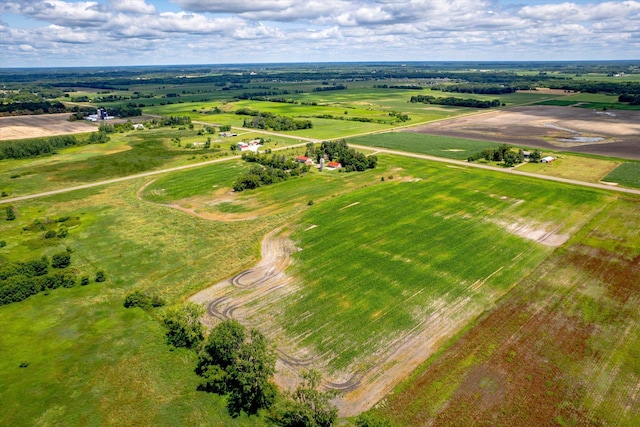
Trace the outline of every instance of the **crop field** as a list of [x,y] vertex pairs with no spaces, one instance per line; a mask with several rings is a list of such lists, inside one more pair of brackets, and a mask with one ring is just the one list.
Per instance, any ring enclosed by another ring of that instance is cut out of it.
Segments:
[[629,187],[640,188],[640,163],[621,163],[618,167],[603,178],[602,180],[606,182],[612,182]]
[[398,425],[496,424],[501,425],[604,425],[635,426],[640,422],[638,387],[639,375],[640,334],[637,327],[640,317],[638,308],[640,240],[637,231],[640,226],[640,205],[637,199],[622,198],[612,202],[592,219],[562,250],[557,251],[516,287],[513,291],[446,350],[428,362],[375,409]]
[[78,121],[72,122],[68,121],[70,114],[64,113],[62,114],[55,114],[26,116],[0,117],[0,142],[10,140],[42,137],[93,132],[97,130],[96,126],[83,121]]
[[[224,286],[218,289],[239,318],[264,330],[293,357],[315,360],[313,366],[322,369],[331,383],[357,385],[355,394],[347,394],[340,405],[343,414],[354,414],[372,404],[437,347],[439,342],[463,327],[470,319],[489,308],[516,283],[528,274],[555,248],[581,227],[591,212],[596,213],[606,197],[592,190],[571,190],[557,184],[521,181],[501,174],[477,176],[471,171],[383,156],[379,170],[358,174],[319,173],[236,195],[212,185],[216,172],[208,178],[191,171],[158,179],[144,190],[144,197],[163,203],[175,203],[204,218],[229,220],[274,215],[283,218],[303,213],[293,228],[292,240],[301,251],[293,253],[292,284],[269,291],[269,297],[250,295],[244,287]],[[234,166],[227,166],[219,174],[229,181]]]
[[392,149],[458,160],[465,160],[470,156],[479,152],[486,148],[496,148],[501,144],[485,141],[450,137],[406,132],[391,132],[381,134],[369,135],[360,137],[350,138],[348,142],[359,145]]
[[605,111],[571,107],[531,105],[454,118],[450,120],[431,123],[415,127],[411,132],[460,138],[470,138],[557,151],[565,151],[636,160],[640,157],[637,141],[637,137],[640,133],[640,111]]
[[[315,128],[296,132],[286,132],[291,135],[322,139],[328,139],[387,129],[395,126],[429,122],[462,114],[475,113],[475,109],[445,107],[408,102],[413,94],[427,93],[423,90],[406,90],[373,88],[370,83],[366,86],[362,83],[344,90],[317,92],[295,93],[296,89],[309,91],[318,86],[319,82],[311,85],[297,84],[281,84],[282,88],[292,93],[281,96],[299,103],[272,102],[253,100],[233,100],[233,96],[240,96],[244,92],[260,91],[265,89],[253,89],[249,87],[242,91],[225,91],[222,99],[219,94],[212,98],[204,96],[182,97],[169,100],[165,98],[145,100],[144,113],[151,114],[188,116],[197,121],[203,121],[215,124],[229,124],[233,126],[241,126],[245,116],[239,116],[231,113],[241,108],[246,108],[296,118],[310,118],[313,122]],[[524,92],[504,95],[486,95],[464,94],[465,97],[484,100],[497,98],[507,105],[517,105],[558,96],[546,93]],[[389,114],[393,111],[408,114],[411,120],[405,123],[395,123]],[[427,91],[431,96],[441,97],[460,95],[437,91]],[[223,114],[206,114],[215,107],[221,109]],[[354,119],[375,120],[376,124],[350,120]],[[335,119],[317,118],[324,115],[332,115]],[[186,90],[196,90],[187,86]]]

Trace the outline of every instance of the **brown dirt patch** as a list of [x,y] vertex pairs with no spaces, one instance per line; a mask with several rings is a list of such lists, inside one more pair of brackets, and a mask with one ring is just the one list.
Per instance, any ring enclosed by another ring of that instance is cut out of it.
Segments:
[[[640,111],[602,111],[573,107],[539,106],[522,106],[508,109],[444,120],[416,127],[407,131],[421,133],[491,141],[508,143],[559,151],[568,151],[603,155],[640,160]],[[598,137],[599,141],[591,140]]]
[[43,137],[70,134],[93,132],[97,130],[97,126],[84,121],[78,121],[68,122],[70,114],[64,113],[62,114],[36,115],[22,116],[0,117],[0,141],[9,140]]

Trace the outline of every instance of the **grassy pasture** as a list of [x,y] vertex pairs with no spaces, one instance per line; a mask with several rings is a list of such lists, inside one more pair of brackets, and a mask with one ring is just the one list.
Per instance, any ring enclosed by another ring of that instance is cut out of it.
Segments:
[[[265,135],[249,132],[230,138],[220,138],[218,134],[212,135],[196,135],[201,126],[195,126],[193,130],[173,128],[147,129],[142,131],[109,134],[111,139],[108,143],[72,147],[61,150],[58,154],[31,159],[3,160],[3,167],[0,173],[0,190],[14,196],[38,192],[45,188],[50,190],[160,169],[191,164],[231,155],[230,145],[240,141],[254,139]],[[265,148],[277,148],[298,142],[296,140],[272,136],[266,136]],[[207,137],[212,137],[212,149],[197,148],[193,149],[184,148],[188,143],[205,142]],[[170,141],[176,136],[182,141],[180,147]]]
[[535,104],[542,105],[567,106],[575,106],[583,108],[587,108],[600,110],[604,109],[617,110],[635,110],[640,109],[640,107],[618,102],[618,96],[614,95],[585,93],[578,93],[573,95],[567,96],[561,99],[542,101]]
[[[64,244],[74,249],[72,265],[80,274],[103,269],[109,278],[106,283],[51,291],[50,295],[40,294],[22,302],[0,307],[0,322],[3,326],[0,335],[0,383],[5,384],[0,391],[0,420],[13,425],[91,424],[96,425],[209,424],[213,421],[219,425],[259,425],[261,420],[242,418],[233,420],[228,416],[222,399],[196,392],[197,378],[192,374],[196,356],[188,352],[172,351],[164,344],[163,331],[157,319],[137,309],[127,310],[122,307],[125,294],[135,289],[157,293],[173,304],[197,290],[255,262],[257,245],[261,235],[275,224],[264,217],[259,223],[225,224],[202,220],[177,211],[139,200],[135,192],[145,181],[109,186],[101,191],[87,191],[18,204],[18,220],[0,223],[0,233],[8,244],[0,250],[0,256],[15,260],[39,258],[30,248],[21,228],[37,218],[71,215],[81,217],[81,228],[71,230]],[[18,366],[23,362],[30,363],[26,369]]]
[[[518,166],[518,170],[540,174],[578,180],[588,182],[598,182],[601,180],[607,180],[603,178],[617,168],[620,162],[604,158],[576,155],[564,153],[560,154],[555,153],[551,153],[557,160],[551,163],[524,163]],[[547,155],[546,151],[543,155]]]

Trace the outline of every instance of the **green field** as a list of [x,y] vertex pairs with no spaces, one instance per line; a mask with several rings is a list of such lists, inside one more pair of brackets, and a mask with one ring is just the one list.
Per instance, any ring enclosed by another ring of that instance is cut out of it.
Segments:
[[[108,143],[65,148],[53,155],[0,163],[0,274],[8,263],[50,259],[61,252],[72,256],[68,274],[93,278],[89,285],[43,291],[24,300],[0,306],[0,425],[17,426],[92,425],[122,426],[161,425],[267,426],[267,415],[229,417],[225,397],[197,391],[196,352],[167,346],[162,318],[168,309],[181,306],[201,291],[221,292],[245,326],[259,328],[293,363],[280,371],[279,385],[295,383],[306,363],[321,371],[325,381],[354,387],[338,398],[342,408],[364,410],[377,402],[371,412],[395,425],[606,425],[635,426],[639,424],[640,287],[640,198],[635,194],[578,186],[490,170],[375,151],[384,148],[462,161],[476,153],[502,144],[398,131],[403,127],[479,111],[407,102],[414,94],[500,100],[507,106],[532,103],[618,109],[617,95],[580,93],[564,96],[531,92],[496,96],[430,91],[428,85],[470,77],[495,86],[494,74],[461,68],[438,77],[413,78],[412,73],[430,73],[418,63],[386,69],[397,78],[379,79],[386,67],[321,66],[322,77],[310,78],[289,64],[255,77],[242,67],[225,70],[223,80],[176,79],[174,69],[156,75],[132,74],[135,83],[113,85],[123,90],[81,89],[66,96],[135,95],[136,99],[105,103],[106,107],[142,102],[144,113],[191,117],[195,124],[110,134]],[[378,156],[378,168],[356,173],[316,169],[275,184],[241,192],[231,191],[235,179],[252,165],[234,157],[231,146],[260,136],[277,155],[293,156],[304,153],[305,139],[345,139]],[[640,164],[616,159],[558,153],[554,164],[521,164],[522,171],[592,182],[605,181],[639,189]],[[313,128],[277,135],[238,128],[246,117],[233,113],[240,107],[313,121]],[[257,265],[266,235],[280,239],[270,249],[292,262],[274,261],[267,271],[284,270],[271,287],[232,281]],[[146,310],[122,307],[132,290],[160,296],[167,305]],[[10,198],[123,177],[127,180],[19,202]],[[512,85],[514,74],[544,77],[535,63],[495,74]],[[298,103],[239,100],[239,95],[265,90]],[[204,133],[204,124],[231,124],[239,135],[230,138]],[[607,82],[615,79],[604,74],[549,73],[554,76]],[[391,85],[421,84],[425,89],[375,88],[382,81]],[[87,72],[76,70],[88,83],[111,84]],[[211,137],[211,149],[185,147]],[[47,237],[46,230],[59,230],[64,223],[69,234]],[[313,91],[344,83],[347,90]],[[18,82],[8,84],[7,96],[20,89]],[[397,112],[410,115],[406,123],[393,119]],[[105,283],[93,280],[99,270],[107,274]],[[355,420],[342,418],[337,425],[351,426]],[[143,85],[142,78],[157,78],[157,83]],[[196,165],[187,169],[161,172],[169,168]]]
[[[537,265],[550,252],[541,244],[507,233],[505,225],[526,222],[532,227],[558,227],[568,232],[580,226],[586,213],[597,209],[602,197],[591,191],[578,191],[569,195],[562,186],[525,182],[517,186],[508,178],[491,174],[475,176],[473,172],[433,165],[425,166],[416,161],[385,159],[386,169],[404,168],[391,181],[315,205],[302,217],[298,232],[292,237],[303,250],[297,254],[296,275],[302,278],[305,285],[300,295],[293,295],[283,323],[291,335],[306,337],[301,344],[314,346],[320,354],[336,354],[330,364],[337,369],[343,368],[368,354],[372,354],[397,334],[415,327],[432,312],[434,301],[454,302],[471,297],[470,309],[477,304],[486,308]],[[468,289],[475,281],[487,279],[480,293]],[[399,179],[404,176],[412,176],[409,182]],[[567,216],[566,212],[582,212]],[[318,227],[306,231],[312,224]]]
[[640,163],[623,163],[614,170],[603,178],[602,180],[606,182],[614,182],[624,186],[640,188]]
[[[45,188],[51,190],[173,167],[189,165],[234,155],[229,146],[245,141],[261,137],[265,139],[264,149],[277,149],[300,142],[297,140],[279,136],[265,135],[252,132],[240,132],[237,137],[221,138],[218,133],[211,135],[196,135],[203,126],[195,125],[194,129],[164,128],[110,134],[111,140],[104,144],[77,146],[60,150],[58,154],[31,159],[3,160],[3,167],[0,173],[0,189],[13,197],[38,192]],[[202,143],[211,136],[211,148],[186,148],[187,144],[197,142]],[[172,138],[180,138],[180,147],[172,142]]]
[[[191,293],[254,262],[260,235],[276,224],[264,219],[258,223],[225,224],[198,219],[177,211],[139,200],[135,192],[146,181],[137,181],[97,190],[89,190],[30,202],[16,203],[18,219],[0,222],[0,232],[7,245],[0,249],[0,259],[17,260],[35,259],[59,250],[61,246],[48,246],[34,251],[32,243],[39,237],[22,229],[36,219],[55,218],[65,215],[79,218],[80,225],[69,229],[69,236],[58,245],[72,247],[72,268],[79,274],[91,275],[99,268],[106,272],[108,282],[69,289],[58,289],[31,297],[22,302],[0,307],[0,322],[3,326],[0,336],[0,382],[5,385],[0,391],[0,417],[5,424],[20,425],[91,424],[96,425],[205,424],[213,420],[222,425],[253,425],[260,420],[233,420],[227,415],[223,400],[194,391],[198,381],[193,372],[195,354],[182,350],[171,351],[164,342],[163,330],[157,318],[137,309],[126,310],[122,306],[125,294],[135,289],[159,294],[171,304],[178,303]],[[19,367],[25,361],[29,367]]]
[[501,145],[500,143],[449,137],[407,132],[390,132],[353,138],[349,138],[348,142],[359,145],[385,148],[446,158],[457,160],[465,160],[470,156],[479,152],[486,148],[495,148]]

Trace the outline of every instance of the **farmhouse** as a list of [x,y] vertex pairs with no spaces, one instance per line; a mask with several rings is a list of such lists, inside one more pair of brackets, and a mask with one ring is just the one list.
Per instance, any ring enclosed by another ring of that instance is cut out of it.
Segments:
[[239,151],[250,151],[257,152],[258,150],[261,146],[261,141],[256,139],[248,142],[239,142],[237,145]]
[[338,169],[342,168],[342,167],[341,163],[333,161],[331,161],[327,163],[327,168],[334,169]]
[[295,161],[299,163],[303,163],[306,165],[312,165],[314,164],[313,160],[308,157],[304,156],[296,156]]
[[556,158],[551,156],[546,156],[540,160],[542,164],[543,163],[551,163],[556,160]]

